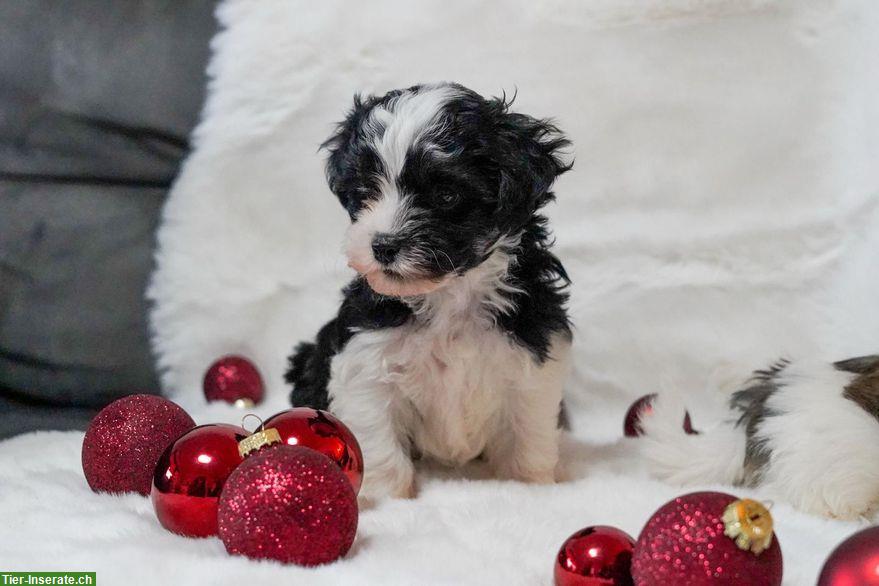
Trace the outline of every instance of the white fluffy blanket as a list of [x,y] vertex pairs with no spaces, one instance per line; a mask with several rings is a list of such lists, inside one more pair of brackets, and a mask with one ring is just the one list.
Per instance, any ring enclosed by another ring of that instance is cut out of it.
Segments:
[[[148,498],[135,495],[115,496],[93,494],[84,481],[78,459],[82,434],[53,432],[24,435],[0,445],[0,570],[95,570],[99,584],[125,586],[163,584],[210,585],[274,584],[411,586],[416,585],[530,586],[551,584],[554,557],[563,540],[577,529],[593,524],[613,524],[636,536],[654,509],[682,491],[647,479],[631,455],[631,443],[570,445],[567,451],[580,479],[551,486],[532,486],[481,479],[477,469],[464,480],[433,471],[422,474],[421,494],[414,500],[390,501],[361,514],[357,540],[345,560],[313,570],[228,556],[219,539],[188,539],[168,533],[158,525]],[[785,561],[785,585],[812,586],[825,554],[858,526],[804,515],[779,502],[772,508]],[[619,420],[623,414],[619,411],[600,414],[609,420]]]
[[[312,570],[230,558],[217,540],[187,540],[160,529],[147,499],[91,494],[78,466],[81,433],[31,434],[0,443],[0,569],[95,569],[102,584],[240,584],[246,582],[329,584],[549,584],[554,553],[567,534],[588,524],[615,524],[635,535],[655,508],[683,490],[648,480],[629,442],[619,440],[624,409],[636,396],[655,391],[684,394],[698,428],[718,420],[716,388],[779,355],[814,354],[832,359],[876,351],[879,225],[879,78],[876,71],[879,8],[868,1],[653,0],[391,1],[225,0],[217,11],[225,29],[215,40],[209,96],[195,144],[166,207],[153,286],[155,342],[165,388],[201,422],[236,420],[241,414],[226,406],[204,405],[199,380],[210,361],[230,351],[250,355],[269,382],[269,400],[256,411],[265,416],[287,405],[281,377],[286,356],[297,341],[311,336],[336,308],[336,290],[347,277],[338,248],[346,217],[325,186],[318,146],[348,106],[354,91],[378,92],[423,81],[451,78],[488,95],[518,89],[517,109],[538,116],[553,116],[573,140],[576,165],[557,185],[558,204],[551,210],[560,253],[574,280],[572,314],[576,325],[575,370],[568,392],[576,436],[565,449],[573,480],[545,488],[481,479],[479,469],[459,475],[425,469],[418,499],[389,502],[362,514],[357,544],[343,562]],[[773,510],[784,554],[786,585],[812,585],[823,559],[856,525],[809,517],[777,502]]]

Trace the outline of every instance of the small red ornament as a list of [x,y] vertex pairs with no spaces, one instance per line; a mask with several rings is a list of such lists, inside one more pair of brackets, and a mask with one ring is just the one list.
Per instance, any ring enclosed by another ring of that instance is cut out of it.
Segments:
[[819,577],[817,586],[879,586],[879,526],[865,529],[851,536],[841,543],[830,555],[826,561]]
[[217,508],[219,496],[229,475],[243,460],[238,448],[238,442],[250,435],[243,427],[227,424],[200,425],[186,433],[170,445],[161,456],[155,468],[151,496],[159,522],[169,531],[191,537],[205,537],[217,534]]
[[665,586],[669,585],[706,586],[779,586],[782,580],[782,556],[778,541],[773,535],[771,514],[759,503],[748,499],[737,500],[733,495],[717,492],[698,492],[681,496],[663,505],[650,519],[642,531],[635,546],[632,568],[633,578],[637,586]]
[[633,538],[621,530],[607,526],[592,526],[576,532],[565,541],[557,555],[554,570],[555,586],[632,586],[631,566],[634,544]]
[[312,566],[331,562],[346,554],[354,540],[358,522],[357,498],[347,478],[329,458],[311,449],[281,444],[265,447],[247,458],[230,476],[220,497],[218,513],[219,534],[228,552],[256,559],[272,559],[285,563]]
[[223,401],[243,408],[250,407],[261,402],[264,396],[264,384],[260,373],[251,361],[242,356],[230,355],[219,359],[210,366],[203,379],[203,391],[208,401]]
[[[640,423],[641,417],[646,414],[651,414],[653,410],[652,404],[658,395],[656,394],[650,394],[641,397],[630,406],[626,413],[624,423],[624,435],[627,437],[635,437],[643,435],[643,430]],[[687,410],[684,415],[683,428],[686,433],[691,435],[700,434],[692,427],[691,416]]]
[[304,407],[300,407],[284,411],[273,416],[264,422],[264,427],[277,429],[283,443],[311,448],[327,456],[337,464],[348,478],[355,492],[359,492],[363,473],[363,457],[358,441],[352,432],[338,419],[328,412]]
[[145,495],[149,495],[154,468],[161,454],[170,443],[194,426],[195,422],[181,407],[166,399],[153,395],[137,394],[118,399],[101,410],[90,423],[83,440],[81,456],[84,475],[92,491],[113,493],[136,492]]

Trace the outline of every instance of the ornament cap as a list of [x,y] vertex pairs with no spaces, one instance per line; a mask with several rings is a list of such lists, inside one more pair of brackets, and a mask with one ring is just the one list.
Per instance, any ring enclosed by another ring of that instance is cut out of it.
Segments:
[[740,499],[729,504],[724,511],[722,518],[725,527],[724,534],[732,539],[739,548],[757,555],[769,548],[772,543],[773,533],[773,519],[768,509],[758,501],[750,499]]
[[278,429],[272,428],[260,430],[244,438],[238,444],[238,450],[240,455],[244,457],[266,446],[282,442]]
[[254,407],[255,405],[254,401],[248,398],[240,398],[235,400],[233,404],[236,408],[243,409],[248,409]]

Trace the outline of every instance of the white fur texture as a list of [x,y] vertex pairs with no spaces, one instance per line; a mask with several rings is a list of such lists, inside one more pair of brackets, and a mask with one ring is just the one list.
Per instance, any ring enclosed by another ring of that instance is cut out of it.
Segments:
[[375,151],[383,162],[384,175],[385,181],[392,182],[399,177],[403,170],[407,154],[412,146],[429,140],[438,123],[438,116],[444,105],[459,92],[454,88],[446,85],[429,85],[416,92],[406,92],[391,100],[386,106],[375,108],[370,114],[368,125],[384,130],[377,133],[373,140]]
[[784,415],[767,418],[757,434],[772,452],[763,484],[780,498],[808,512],[845,518],[854,518],[866,514],[879,505],[879,421],[855,403],[842,396],[843,389],[853,377],[850,373],[839,372],[827,363],[802,361],[787,367],[779,379],[782,388],[767,401],[767,409]]
[[[759,490],[774,500],[787,502],[804,511],[818,515],[850,519],[871,515],[879,503],[879,421],[855,403],[843,396],[844,389],[854,377],[851,373],[841,372],[825,361],[801,358],[786,366],[775,382],[780,387],[766,402],[766,413],[775,413],[759,423],[755,436],[772,453],[760,477]],[[683,486],[699,486],[707,483],[740,484],[746,480],[744,468],[746,441],[745,428],[735,426],[739,411],[728,412],[714,424],[702,427],[700,435],[686,435],[680,425],[684,408],[679,402],[659,398],[651,415],[644,417],[642,426],[647,436],[638,441],[640,452],[653,476],[673,484]]]
[[743,467],[746,445],[746,436],[743,430],[735,428],[732,421],[725,419],[712,426],[706,426],[704,421],[695,426],[700,435],[692,435],[685,432],[682,424],[686,406],[674,396],[660,396],[654,401],[652,413],[641,415],[641,426],[645,435],[637,440],[640,455],[645,459],[652,474],[668,483],[679,486],[698,486],[707,482],[730,485],[742,483],[743,477]]
[[[773,356],[813,351],[832,359],[874,352],[879,322],[876,261],[879,140],[876,57],[879,7],[865,0],[447,0],[354,2],[289,0],[225,0],[217,11],[224,28],[214,41],[209,97],[189,157],[169,198],[159,236],[158,270],[152,284],[154,341],[166,388],[202,423],[237,420],[241,414],[223,405],[204,405],[199,388],[205,366],[227,351],[249,354],[266,374],[269,398],[255,411],[265,417],[287,405],[281,374],[294,342],[311,337],[339,306],[334,291],[350,276],[339,248],[348,218],[326,188],[318,146],[342,117],[355,91],[380,92],[422,81],[455,80],[488,95],[518,89],[517,109],[538,116],[553,116],[574,141],[575,169],[561,178],[552,212],[560,253],[575,282],[571,310],[576,327],[569,415],[584,442],[569,446],[562,458],[571,481],[545,487],[481,479],[478,470],[464,479],[438,471],[423,471],[418,499],[387,502],[362,514],[357,544],[345,562],[310,570],[229,558],[217,540],[186,540],[159,528],[146,498],[93,495],[82,480],[79,462],[80,433],[33,434],[0,443],[0,566],[4,569],[95,569],[103,584],[235,584],[251,583],[548,585],[554,554],[565,536],[588,524],[612,524],[636,535],[652,511],[683,489],[648,478],[634,452],[637,441],[616,443],[628,403],[668,381],[686,397],[697,429],[710,423],[704,381],[722,360],[744,374]],[[808,516],[778,500],[773,510],[785,556],[785,586],[812,586],[824,556],[859,525]],[[714,487],[765,498],[762,492]]]
[[[572,480],[554,485],[534,485],[489,479],[482,466],[472,466],[458,475],[437,469],[420,469],[418,498],[387,501],[361,513],[357,539],[350,554],[341,562],[310,570],[228,556],[219,539],[188,539],[165,532],[157,522],[149,499],[138,495],[116,496],[92,494],[82,476],[79,459],[82,432],[33,433],[0,443],[0,563],[4,571],[47,570],[96,570],[100,584],[115,586],[143,586],[158,584],[233,586],[250,583],[272,584],[412,586],[530,586],[551,584],[553,558],[564,539],[579,528],[595,524],[612,524],[636,536],[653,511],[683,490],[649,478],[636,458],[634,441],[607,443],[594,437],[588,442],[568,440],[561,455]],[[785,560],[785,586],[813,586],[824,557],[846,537],[864,526],[856,523],[826,520],[797,511],[778,500],[772,510]],[[233,410],[209,413],[195,408],[197,423],[235,419]],[[625,409],[594,411],[596,422],[609,421],[618,430]],[[703,483],[699,488],[714,488],[767,499],[763,493]]]
[[333,360],[329,392],[332,411],[350,426],[363,447],[365,472],[362,494],[367,500],[386,496],[407,497],[415,494],[415,477],[410,455],[418,454],[457,467],[484,453],[496,476],[531,482],[553,483],[558,459],[558,419],[563,387],[570,365],[570,342],[563,335],[554,339],[549,359],[539,366],[529,352],[494,327],[495,310],[505,311],[513,308],[502,292],[514,289],[505,279],[516,256],[506,251],[516,242],[506,242],[478,267],[452,279],[447,285],[428,295],[410,300],[417,317],[413,323],[390,329],[356,334]]

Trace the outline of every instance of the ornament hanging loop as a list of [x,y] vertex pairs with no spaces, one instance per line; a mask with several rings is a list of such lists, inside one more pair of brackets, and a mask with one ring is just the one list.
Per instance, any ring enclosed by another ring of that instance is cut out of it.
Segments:
[[[258,416],[252,413],[247,413],[242,417],[241,422],[241,427],[247,430],[251,433],[256,433],[260,432],[264,430],[264,421]],[[251,432],[248,428],[246,424],[248,417],[255,418],[258,422],[258,426]]]
[[242,428],[247,429],[245,424],[248,417],[256,418],[259,422],[259,426],[249,435],[238,442],[238,450],[240,455],[244,457],[266,446],[279,443],[282,441],[278,430],[274,428],[265,429],[263,420],[254,414],[246,414],[242,419]]

